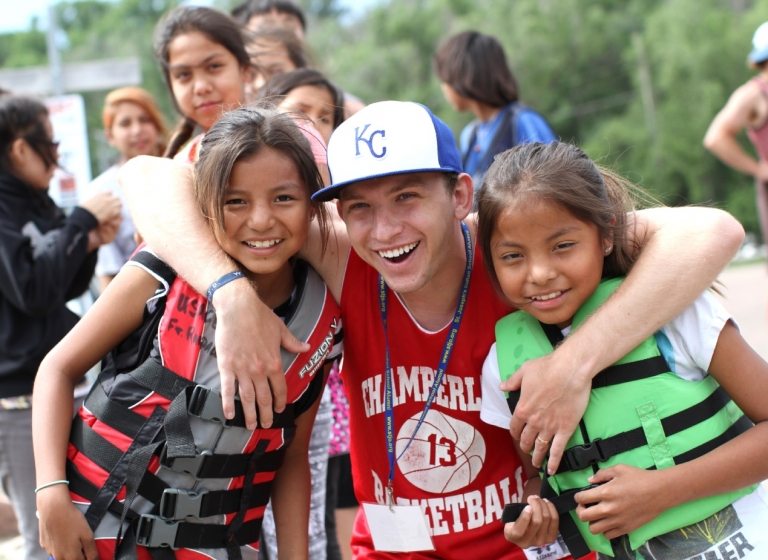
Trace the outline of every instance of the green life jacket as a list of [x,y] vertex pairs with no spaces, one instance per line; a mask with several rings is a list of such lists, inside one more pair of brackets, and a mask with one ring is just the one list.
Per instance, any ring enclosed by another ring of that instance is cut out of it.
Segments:
[[[579,427],[568,442],[566,452],[556,475],[545,478],[546,467],[542,467],[542,478],[555,494],[562,497],[589,486],[588,478],[598,470],[620,463],[646,469],[663,469],[694,459],[719,446],[752,426],[751,422],[710,375],[699,381],[688,381],[670,372],[653,337],[647,339],[616,363],[595,377],[588,405]],[[551,332],[551,327],[542,325],[528,313],[517,311],[499,320],[496,325],[497,356],[502,380],[511,377],[524,362],[551,353],[554,347],[544,330]],[[651,538],[703,520],[754,490],[755,486],[688,502],[668,510],[629,534],[630,547],[635,550]],[[621,279],[605,280],[574,316],[572,328],[578,328],[620,285]],[[571,517],[588,548],[614,557],[610,541],[603,536],[591,534],[587,523],[580,521],[574,511],[569,511]],[[561,515],[561,530],[568,517]],[[514,408],[515,399],[511,394],[510,409]]]

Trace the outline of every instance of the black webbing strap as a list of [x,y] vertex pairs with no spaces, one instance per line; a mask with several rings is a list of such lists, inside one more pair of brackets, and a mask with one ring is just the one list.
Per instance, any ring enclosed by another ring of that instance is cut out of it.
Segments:
[[[583,488],[569,490],[560,495],[556,495],[545,498],[554,505],[558,513],[562,515],[576,508],[577,505],[574,498],[575,494],[581,491],[590,488],[586,487]],[[515,522],[519,517],[524,509],[529,504],[518,502],[512,502],[504,506],[502,514],[502,523]]]
[[665,359],[661,355],[621,364],[615,364],[606,368],[601,371],[593,378],[592,385],[593,389],[606,387],[639,380],[670,372],[670,369]]
[[[554,505],[559,515],[559,532],[566,544],[573,559],[591,553],[577,526],[569,514],[577,505],[574,498],[576,493],[595,487],[597,485],[592,485],[581,488],[566,491],[559,495],[555,494],[546,480],[542,480],[541,497],[546,499]],[[527,504],[515,502],[505,505],[502,514],[502,523],[516,522]]]
[[690,461],[703,455],[752,428],[754,424],[746,415],[742,415],[742,417],[728,428],[725,432],[709,441],[704,443],[689,451],[673,457],[675,464],[680,464]]
[[[669,367],[664,357],[659,355],[641,360],[620,364],[615,364],[604,369],[597,373],[592,381],[592,390],[644,379],[669,372]],[[541,328],[554,348],[564,339],[558,326],[540,323]],[[520,398],[520,391],[510,392],[506,402],[512,414]]]
[[[163,446],[158,452],[161,464],[177,472],[184,472],[200,478],[230,478],[243,475],[247,470],[250,453],[236,454],[215,454],[198,451],[190,458],[166,458]],[[92,429],[78,415],[73,421],[70,439],[74,446],[104,470],[111,471],[122,460],[123,452]],[[264,472],[271,472],[277,470],[282,463],[284,452],[279,450],[263,456],[259,471]]]
[[75,447],[92,461],[104,470],[109,471],[113,470],[120,461],[124,454],[122,450],[103,437],[95,431],[78,416],[73,419],[70,435],[70,441]]
[[[168,468],[177,472],[184,472],[201,479],[210,478],[231,478],[244,475],[247,470],[250,453],[236,454],[212,454],[198,451],[194,457],[167,458],[162,451],[160,457],[161,464]],[[262,459],[257,472],[271,472],[278,469],[282,463],[284,451],[278,450],[273,453],[265,455]]]
[[166,441],[165,446],[165,455],[170,459],[175,459],[179,457],[195,457],[196,453],[196,448],[194,438],[187,413],[188,401],[187,396],[189,387],[177,395],[171,403],[164,421],[164,429]]
[[132,379],[147,389],[155,392],[171,401],[186,388],[196,385],[194,382],[178,375],[153,359],[149,358],[134,370],[129,373]]
[[[89,501],[93,501],[100,488],[96,486],[78,471],[72,463],[68,461],[66,466],[67,478],[70,482],[69,486],[71,490]],[[123,504],[114,499],[107,509],[119,518],[123,513]],[[126,512],[126,518],[130,521],[134,520],[138,518],[138,514],[133,511]]]
[[[106,471],[112,471],[123,458],[123,452],[92,429],[77,416],[73,422],[71,434],[71,442],[94,463]],[[70,489],[92,502],[100,489],[79,473],[74,465],[68,461],[67,466]],[[146,471],[139,485],[138,493],[154,503],[158,502],[163,492],[169,485],[153,474]],[[111,508],[109,509],[120,516],[121,504],[117,510]]]
[[[188,522],[168,521],[153,515],[142,515],[139,519],[136,530],[136,541],[138,545],[149,547],[196,548],[226,548],[228,526],[219,524],[205,524]],[[262,519],[260,518],[243,523],[234,534],[234,540],[242,545],[258,541],[260,534]]]
[[139,430],[146,420],[146,417],[139,414],[124,405],[109,398],[101,384],[97,382],[84,401],[83,406],[95,416],[99,420],[105,424],[119,431],[123,434],[132,438]]
[[[85,518],[94,531],[106,513],[109,507],[123,486],[130,470],[130,460],[123,460],[130,458],[133,453],[150,443],[162,428],[162,421],[166,412],[158,406],[149,417],[134,438],[128,449],[114,462],[107,479],[95,496],[85,514]],[[97,448],[96,454],[100,453]]]
[[[245,416],[240,399],[236,396],[234,401],[235,413],[233,419],[224,419],[223,407],[220,393],[203,385],[195,385],[194,387],[185,389],[187,404],[187,410],[190,414],[207,420],[223,422],[227,426],[233,426],[245,428]],[[274,413],[271,428],[286,428],[293,427],[295,420],[294,407],[291,403],[286,405],[285,411],[278,413]]]
[[253,479],[257,471],[257,466],[260,459],[265,453],[269,444],[268,440],[261,440],[258,443],[251,456],[243,485],[240,506],[236,514],[227,526],[226,537],[226,547],[231,560],[240,560],[240,550],[239,545],[242,541],[238,541],[238,531],[243,527],[247,510],[248,512],[247,504],[251,497],[252,491],[254,486]]
[[[148,472],[142,478],[137,493],[158,506],[159,515],[166,520],[181,520],[188,516],[203,517],[237,512],[242,502],[242,489],[192,492],[193,491],[170,488],[168,484],[153,474]],[[75,465],[67,461],[67,478],[70,482],[70,490],[92,502],[100,489],[78,471]],[[254,484],[252,494],[247,503],[247,508],[265,506],[270,496],[270,483]],[[114,499],[108,510],[120,518],[123,512],[123,505]],[[130,521],[136,519],[139,515],[129,510],[125,517]]]
[[[573,558],[585,556],[591,552],[588,546],[571,515],[567,513],[559,517],[559,532],[566,544]],[[542,480],[542,487],[541,496],[546,499],[551,500],[555,498],[556,494],[548,483],[546,479]],[[576,507],[576,503],[573,497],[578,491],[595,487],[592,485],[572,492],[570,499],[572,506],[570,511]]]
[[[592,389],[601,388],[639,380],[651,377],[669,372],[669,368],[665,359],[661,356],[657,356],[646,359],[622,364],[615,364],[604,369],[595,376],[592,381]],[[520,391],[510,392],[506,402],[510,410],[513,414],[520,397]],[[552,327],[549,325],[542,325],[542,327]]]
[[[565,451],[557,473],[581,470],[592,464],[602,462],[615,455],[646,445],[647,441],[642,426],[602,439],[597,439],[586,444],[573,446]],[[722,388],[718,387],[705,399],[696,404],[676,413],[661,419],[661,424],[666,436],[671,436],[704,421],[717,413],[730,402],[730,398]]]
[[243,503],[243,488],[213,491],[203,490],[198,492],[169,488],[162,492],[158,510],[159,516],[166,520],[183,520],[188,517],[206,517],[237,512],[243,506],[247,509],[266,506],[270,496],[271,483],[254,484],[250,495]]
[[[194,457],[197,453],[189,419],[189,414],[206,420],[219,422],[226,426],[245,427],[245,418],[240,399],[235,399],[235,417],[229,420],[225,420],[220,393],[202,385],[195,385],[186,388],[172,401],[167,414],[164,427],[167,443],[165,455],[168,459],[185,458]],[[293,430],[295,421],[294,406],[289,403],[283,412],[274,414],[271,428]]]

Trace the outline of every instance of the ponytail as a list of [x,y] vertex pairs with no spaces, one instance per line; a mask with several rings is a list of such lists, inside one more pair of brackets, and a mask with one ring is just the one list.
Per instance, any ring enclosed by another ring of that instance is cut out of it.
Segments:
[[197,124],[192,120],[186,117],[182,119],[173,132],[163,156],[166,158],[173,158],[179,151],[184,144],[190,140]]

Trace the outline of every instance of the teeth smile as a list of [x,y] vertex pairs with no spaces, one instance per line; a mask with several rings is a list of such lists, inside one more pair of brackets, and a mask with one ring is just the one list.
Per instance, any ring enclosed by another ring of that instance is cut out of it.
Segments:
[[410,252],[415,249],[418,243],[412,243],[398,248],[381,251],[377,251],[379,255],[384,258],[391,259],[399,257]]
[[533,296],[532,295],[529,299],[533,301],[547,301],[553,299],[562,295],[563,291],[553,292],[548,294]]
[[254,241],[244,241],[244,244],[251,248],[261,249],[265,248],[269,248],[276,245],[282,241],[279,239],[272,239],[274,240]]

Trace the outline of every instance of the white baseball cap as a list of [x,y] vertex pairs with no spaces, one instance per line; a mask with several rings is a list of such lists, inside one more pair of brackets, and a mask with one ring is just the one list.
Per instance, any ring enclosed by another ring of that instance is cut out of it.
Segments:
[[768,22],[765,22],[759,26],[755,32],[752,40],[753,48],[748,57],[749,61],[753,63],[759,63],[768,60]]
[[343,122],[333,133],[328,144],[328,162],[332,184],[312,195],[313,200],[326,201],[337,197],[340,189],[353,183],[391,175],[421,172],[462,173],[461,158],[451,129],[425,106],[417,103],[397,101],[383,101],[368,105]]

